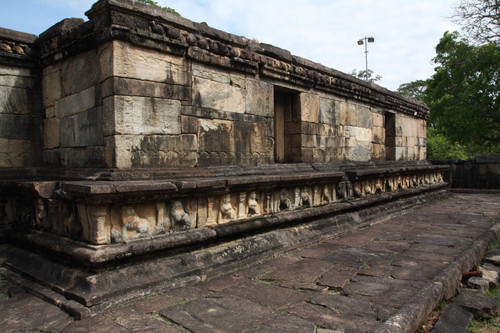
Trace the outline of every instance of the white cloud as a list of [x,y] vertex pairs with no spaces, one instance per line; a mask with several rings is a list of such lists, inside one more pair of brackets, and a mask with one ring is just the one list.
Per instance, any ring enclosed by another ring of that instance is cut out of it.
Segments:
[[174,8],[187,18],[198,22],[205,21],[211,26],[232,33],[242,35],[286,49],[298,55],[348,73],[355,68],[359,70],[364,68],[364,47],[356,45],[356,41],[365,36],[375,36],[375,43],[370,43],[368,57],[369,67],[382,76],[381,85],[394,90],[402,83],[429,77],[433,72],[433,67],[430,62],[434,55],[434,48],[445,31],[457,29],[449,20],[455,0],[422,0],[412,1],[390,0],[257,0],[252,1],[222,0],[205,1],[199,0],[159,0],[160,3]]

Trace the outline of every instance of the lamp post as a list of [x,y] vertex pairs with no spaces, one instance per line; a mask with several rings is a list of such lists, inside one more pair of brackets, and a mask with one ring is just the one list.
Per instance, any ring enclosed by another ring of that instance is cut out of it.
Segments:
[[365,56],[365,66],[366,64],[365,73],[365,81],[368,81],[368,61],[367,59],[368,49],[367,47],[368,43],[373,43],[374,41],[374,37],[366,37],[366,36],[363,38],[358,40],[357,43],[359,45],[365,45],[365,52],[364,50]]

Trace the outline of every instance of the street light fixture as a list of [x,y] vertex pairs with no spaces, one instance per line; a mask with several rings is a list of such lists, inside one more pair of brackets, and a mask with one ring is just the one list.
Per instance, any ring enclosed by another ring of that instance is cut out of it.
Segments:
[[364,50],[365,56],[365,66],[366,64],[365,73],[365,81],[368,81],[368,62],[367,57],[368,51],[367,47],[368,43],[372,43],[375,41],[374,38],[375,37],[366,37],[366,36],[363,38],[358,40],[357,43],[359,45],[365,45],[365,52]]

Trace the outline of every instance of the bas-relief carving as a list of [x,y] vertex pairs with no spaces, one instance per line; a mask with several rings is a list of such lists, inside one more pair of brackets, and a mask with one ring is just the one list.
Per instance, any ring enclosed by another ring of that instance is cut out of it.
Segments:
[[247,209],[247,215],[249,216],[253,216],[260,215],[261,213],[260,205],[259,204],[257,194],[254,190],[253,192],[251,192],[248,198]]
[[308,190],[306,189],[304,189],[301,193],[301,206],[306,208],[310,208],[312,205],[312,199],[310,194]]
[[[62,233],[70,235],[75,238],[81,238],[95,244],[103,244],[121,242],[165,233],[206,227],[261,215],[271,214],[283,211],[319,206],[354,197],[361,197],[378,193],[417,186],[427,183],[442,182],[442,172],[427,172],[410,175],[396,175],[353,182],[342,181],[338,183],[264,191],[252,191],[190,199],[177,200],[148,204],[139,204],[115,206],[86,206],[82,204],[73,205],[63,202],[57,210],[49,209],[51,211],[57,211],[62,220],[61,227]],[[35,201],[35,217],[38,225],[44,220],[49,220],[47,202],[41,199]]]
[[219,216],[219,223],[225,223],[235,219],[236,217],[236,210],[231,202],[231,196],[230,194],[227,194],[223,195],[220,201]]
[[177,200],[172,203],[171,208],[170,214],[172,225],[172,229],[175,230],[186,230],[190,228],[191,226],[191,219],[188,213],[185,212],[182,202],[179,200]]
[[277,208],[276,212],[288,210],[292,208],[292,202],[286,189],[282,189],[280,192],[279,197],[279,203],[278,201],[279,206]]

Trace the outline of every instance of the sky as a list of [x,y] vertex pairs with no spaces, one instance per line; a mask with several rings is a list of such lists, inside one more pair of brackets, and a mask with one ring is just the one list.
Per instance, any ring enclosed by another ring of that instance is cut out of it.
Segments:
[[[368,67],[383,78],[377,84],[394,91],[402,84],[420,79],[428,79],[434,72],[434,65],[431,60],[435,55],[435,47],[445,32],[460,29],[449,19],[458,0],[256,0],[156,0],[159,4],[176,9],[182,16],[196,22],[205,22],[210,26],[234,34],[239,35],[288,50],[293,54],[322,64],[349,74],[354,69],[361,70],[365,69],[365,47],[357,44],[358,40],[365,37],[372,37],[376,40],[368,45]],[[0,0],[0,27],[26,32],[38,35],[54,24],[65,18],[76,17],[87,19],[85,13],[95,1],[89,0]]]

